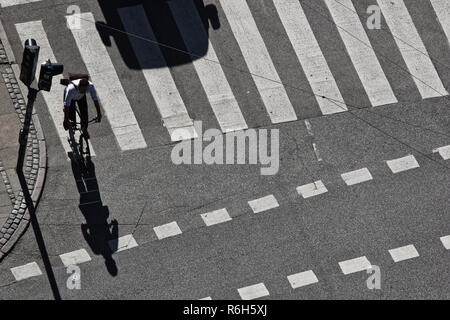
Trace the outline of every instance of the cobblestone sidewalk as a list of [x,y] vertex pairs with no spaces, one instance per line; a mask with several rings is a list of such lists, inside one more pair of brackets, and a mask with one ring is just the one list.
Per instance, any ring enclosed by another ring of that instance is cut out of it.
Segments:
[[[16,171],[16,166],[19,146],[18,141],[19,132],[25,119],[26,102],[22,94],[21,88],[15,75],[19,70],[18,65],[10,63],[4,49],[3,44],[0,38],[0,167],[0,262],[12,248],[26,229],[30,221],[30,217]],[[35,204],[39,198],[44,182],[46,167],[46,151],[45,142],[37,115],[35,113],[32,119],[23,169],[29,190]]]

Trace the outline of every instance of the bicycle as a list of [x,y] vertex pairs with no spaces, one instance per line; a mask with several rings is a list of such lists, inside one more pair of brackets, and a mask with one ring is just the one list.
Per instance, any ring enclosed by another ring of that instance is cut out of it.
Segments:
[[[77,162],[81,169],[84,174],[88,171],[88,166],[91,160],[91,157],[89,145],[89,135],[86,128],[81,128],[81,122],[74,121],[68,130],[69,132],[68,142],[72,150],[73,159]],[[89,123],[98,122],[97,116],[87,122]],[[75,133],[78,131],[79,135],[78,144],[75,138]],[[76,112],[81,120],[81,116],[77,105],[76,108]]]

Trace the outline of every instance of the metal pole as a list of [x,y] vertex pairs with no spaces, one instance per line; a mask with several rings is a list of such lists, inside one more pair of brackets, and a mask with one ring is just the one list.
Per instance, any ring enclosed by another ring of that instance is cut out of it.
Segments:
[[44,241],[35,212],[34,204],[28,188],[27,182],[23,172],[23,165],[26,152],[27,143],[32,114],[33,107],[37,94],[40,90],[28,87],[28,99],[23,127],[20,132],[19,139],[19,152],[16,170],[26,204],[28,211],[29,211],[31,224],[33,228],[37,242],[49,281],[52,292],[55,300],[61,300],[61,298],[54,274],[52,268],[45,245]]

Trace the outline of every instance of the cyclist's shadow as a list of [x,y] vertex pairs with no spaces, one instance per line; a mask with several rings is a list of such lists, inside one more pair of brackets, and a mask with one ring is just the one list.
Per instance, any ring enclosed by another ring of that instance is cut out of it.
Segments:
[[114,218],[108,224],[109,211],[108,207],[103,205],[101,199],[97,180],[95,174],[95,167],[93,161],[88,161],[88,171],[83,174],[70,152],[69,154],[72,170],[80,197],[80,202],[79,207],[86,220],[86,223],[81,224],[81,230],[85,239],[93,252],[98,255],[102,255],[105,260],[106,267],[111,276],[115,276],[119,273],[112,255],[117,249],[117,241],[112,241],[118,239],[118,223]]

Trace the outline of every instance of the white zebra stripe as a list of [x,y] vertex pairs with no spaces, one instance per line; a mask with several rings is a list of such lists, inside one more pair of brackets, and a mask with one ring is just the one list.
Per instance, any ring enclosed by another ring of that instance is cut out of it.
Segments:
[[288,97],[284,87],[275,68],[249,8],[245,0],[219,0],[223,9],[249,69],[266,108],[272,123],[278,123],[297,120],[295,111]]
[[435,12],[442,27],[445,33],[450,45],[450,1],[448,0],[430,0]]
[[[273,0],[281,20],[292,45],[308,79],[320,108],[323,114],[329,114],[341,112],[348,110],[347,106],[343,102],[343,98],[312,30],[305,14],[298,0]],[[323,95],[330,99],[321,98]]]
[[89,74],[99,94],[100,100],[119,146],[123,151],[144,148],[148,147],[147,146],[131,107],[108,53],[96,29],[94,16],[91,12],[65,16],[69,23],[74,19],[79,19],[81,27],[68,23]]
[[188,51],[195,54],[199,47],[208,45],[207,54],[202,58],[191,54],[192,61],[209,101],[218,122],[223,132],[228,132],[246,129],[248,128],[240,109],[223,71],[211,42],[208,40],[207,43],[198,43],[203,39],[209,39],[202,22],[192,1],[172,1],[168,3]]
[[325,0],[329,10],[348,53],[372,106],[377,106],[396,103],[398,102],[376,56],[369,39],[364,29],[353,5],[351,0]]
[[39,2],[43,0],[0,0],[0,7],[4,8],[5,7],[20,5],[25,4],[36,2]]
[[[49,92],[45,91],[41,91],[49,112],[51,116],[62,145],[66,153],[73,152],[67,140],[69,136],[67,131],[63,127],[64,116],[63,105],[63,90],[58,83],[63,76],[61,75],[53,76],[52,88]],[[35,39],[40,48],[39,57],[39,66],[36,67],[35,77],[38,81],[40,70],[40,63],[45,61],[42,59],[49,59],[53,62],[57,62],[41,20],[22,23],[14,24],[23,45],[27,39],[31,38]],[[94,150],[89,140],[91,156],[95,156]]]
[[[147,68],[141,69],[150,89],[162,118],[164,125],[169,132],[172,141],[184,140],[198,137],[194,127],[185,105],[179,93],[172,76],[160,49],[156,42],[156,38],[146,16],[142,5],[120,8],[119,7],[118,12],[124,26],[125,30],[129,35],[129,39],[139,62],[141,66],[152,65],[159,66],[151,69]],[[180,136],[173,134],[177,129],[176,133],[185,133]]]
[[403,0],[376,0],[381,9],[385,19],[392,33],[409,71],[412,75],[418,89],[423,99],[427,98],[443,96],[448,94],[441,81],[416,28]]

